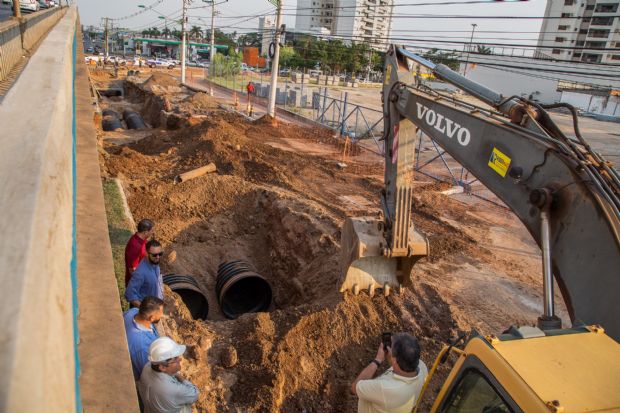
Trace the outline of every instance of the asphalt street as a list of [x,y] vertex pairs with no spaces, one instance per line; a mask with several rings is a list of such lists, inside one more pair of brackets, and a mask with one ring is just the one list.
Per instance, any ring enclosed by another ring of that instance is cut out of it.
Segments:
[[0,6],[0,22],[2,22],[8,20],[12,15],[12,5],[8,4],[1,3]]

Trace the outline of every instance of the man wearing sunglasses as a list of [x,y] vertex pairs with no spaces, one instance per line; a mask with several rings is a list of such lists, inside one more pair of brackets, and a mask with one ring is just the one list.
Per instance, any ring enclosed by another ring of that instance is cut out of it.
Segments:
[[150,240],[146,245],[147,256],[140,263],[132,275],[125,292],[125,297],[132,307],[139,307],[144,297],[152,296],[163,299],[163,283],[160,271],[159,263],[163,254],[163,250],[161,244],[156,240]]

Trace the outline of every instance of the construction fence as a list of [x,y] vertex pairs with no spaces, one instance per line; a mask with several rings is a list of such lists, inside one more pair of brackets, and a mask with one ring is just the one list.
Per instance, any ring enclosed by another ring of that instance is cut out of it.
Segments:
[[[351,89],[320,87],[292,82],[288,79],[279,84],[276,93],[276,105],[284,109],[323,125],[333,130],[337,136],[380,156],[384,156],[383,123],[383,111],[375,108],[351,102],[350,95]],[[505,208],[504,204],[491,192],[429,137],[419,131],[416,143],[416,151],[414,169],[421,179],[428,178],[462,188],[462,192]],[[246,87],[249,81],[254,82],[254,92],[257,97],[268,98],[270,90],[269,75],[241,74],[235,76],[219,72],[211,81],[243,95],[247,94]],[[433,84],[433,88],[450,93],[454,91],[446,84]]]

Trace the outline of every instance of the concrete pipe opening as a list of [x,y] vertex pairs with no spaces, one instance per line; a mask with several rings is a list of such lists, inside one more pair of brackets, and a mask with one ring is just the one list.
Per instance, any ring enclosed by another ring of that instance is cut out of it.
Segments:
[[171,290],[179,295],[191,314],[193,319],[207,320],[209,309],[207,298],[194,278],[190,275],[167,274],[163,276],[163,282],[171,288]]
[[230,319],[234,319],[245,313],[260,312],[268,310],[271,304],[272,298],[272,292],[271,287],[267,281],[260,275],[246,262],[239,260],[223,262],[219,265],[216,286],[216,292],[220,306],[224,315]]

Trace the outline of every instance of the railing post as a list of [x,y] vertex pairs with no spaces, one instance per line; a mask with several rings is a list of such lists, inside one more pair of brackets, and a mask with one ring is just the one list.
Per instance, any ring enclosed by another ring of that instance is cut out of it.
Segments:
[[343,135],[345,134],[346,122],[346,112],[347,108],[348,92],[345,92],[344,97],[344,101],[343,105],[341,127],[340,134]]

